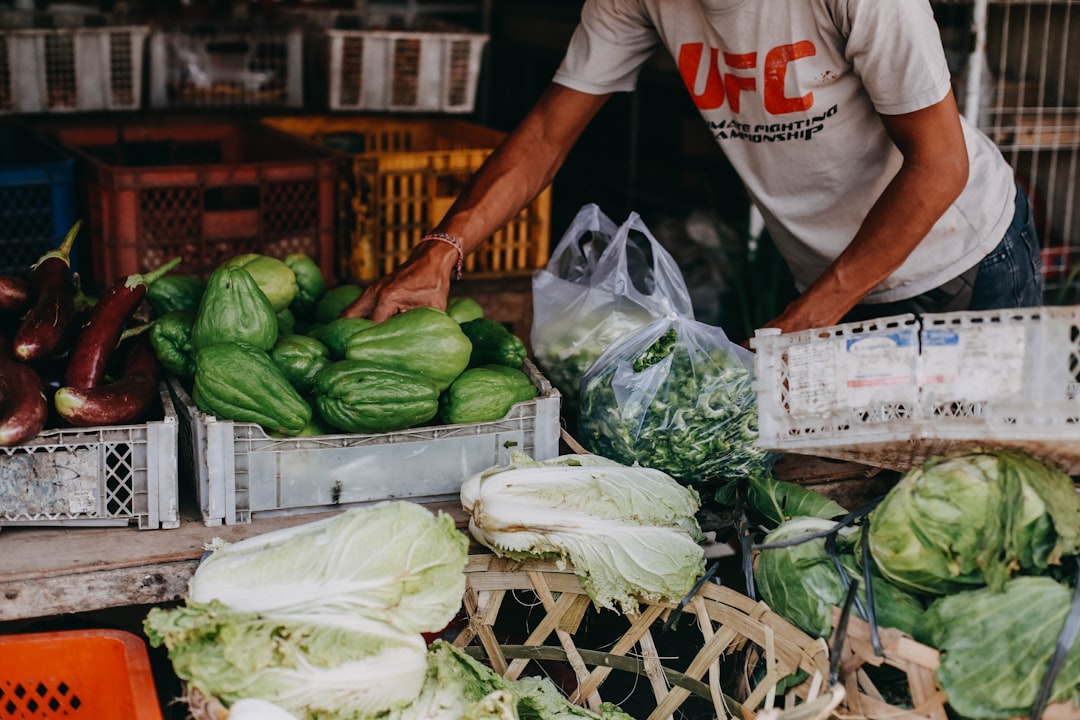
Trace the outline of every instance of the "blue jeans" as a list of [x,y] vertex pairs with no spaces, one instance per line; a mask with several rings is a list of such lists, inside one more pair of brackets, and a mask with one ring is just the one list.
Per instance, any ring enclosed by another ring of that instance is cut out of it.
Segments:
[[1043,270],[1038,236],[1028,197],[1018,184],[1014,217],[1002,240],[996,248],[980,261],[969,305],[969,310],[978,310],[1038,306],[1043,304]]
[[940,286],[915,297],[890,303],[858,305],[843,318],[844,322],[859,321],[908,313],[920,314],[972,310],[986,310],[1038,306],[1043,304],[1043,279],[1040,246],[1028,197],[1022,188],[1017,184],[1014,216],[1000,243],[974,267]]

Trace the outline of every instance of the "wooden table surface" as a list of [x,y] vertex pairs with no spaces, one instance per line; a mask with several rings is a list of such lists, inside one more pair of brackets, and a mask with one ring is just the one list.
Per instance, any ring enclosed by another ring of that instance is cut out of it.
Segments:
[[[206,527],[195,512],[183,513],[180,527],[173,529],[142,530],[132,527],[95,528],[89,527],[3,527],[0,531],[0,621],[44,617],[133,605],[154,604],[178,600],[186,594],[188,582],[204,553],[204,546],[217,538],[233,542],[255,535],[337,514],[341,510],[333,512],[267,517],[256,516],[252,523]],[[462,528],[466,518],[458,502],[441,502],[426,505],[434,511],[443,511],[453,515]]]

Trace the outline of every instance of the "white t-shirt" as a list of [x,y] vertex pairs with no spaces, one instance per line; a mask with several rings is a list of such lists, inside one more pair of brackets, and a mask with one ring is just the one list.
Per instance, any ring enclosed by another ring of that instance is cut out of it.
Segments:
[[[928,107],[945,98],[951,79],[929,0],[586,0],[579,23],[554,82],[592,95],[633,90],[643,63],[661,43],[669,49],[700,112],[763,215],[771,236],[788,263],[800,292],[813,282],[850,242],[870,208],[902,164],[902,156],[887,135],[878,114],[902,114]],[[1000,242],[1012,218],[1015,189],[1012,171],[990,139],[964,121],[963,128],[970,161],[968,185],[906,262],[863,301],[893,303],[928,291],[973,267]]]

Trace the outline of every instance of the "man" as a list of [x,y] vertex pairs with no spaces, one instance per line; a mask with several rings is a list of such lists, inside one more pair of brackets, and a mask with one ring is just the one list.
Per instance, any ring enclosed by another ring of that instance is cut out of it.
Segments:
[[432,235],[417,245],[408,262],[367,289],[344,314],[380,320],[417,305],[444,306],[454,266],[549,185],[574,142],[612,93],[633,90],[641,66],[661,43],[673,54],[683,79],[700,112],[763,215],[771,237],[790,267],[800,294],[769,326],[787,332],[902,311],[946,311],[1041,304],[1042,279],[1038,244],[1025,194],[1016,187],[1011,170],[991,141],[960,118],[950,86],[949,72],[929,0],[587,0],[564,60],[542,97],[478,172]]

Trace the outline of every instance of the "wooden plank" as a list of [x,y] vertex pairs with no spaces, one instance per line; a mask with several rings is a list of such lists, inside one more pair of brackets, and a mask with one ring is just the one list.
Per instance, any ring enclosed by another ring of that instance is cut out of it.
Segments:
[[164,603],[179,600],[187,593],[187,583],[199,563],[198,559],[101,570],[28,580],[0,582],[0,621],[45,617],[125,606]]

